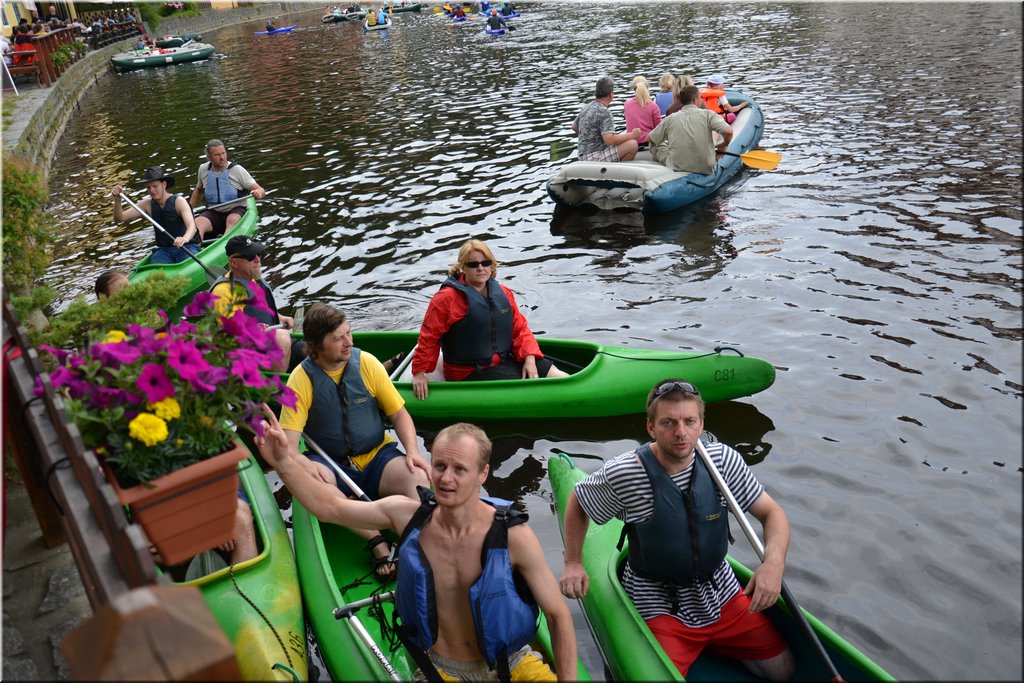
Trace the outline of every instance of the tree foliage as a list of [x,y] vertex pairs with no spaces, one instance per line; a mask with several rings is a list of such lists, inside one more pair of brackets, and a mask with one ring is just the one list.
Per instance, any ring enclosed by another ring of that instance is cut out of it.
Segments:
[[43,275],[51,259],[47,249],[55,234],[55,219],[44,210],[49,198],[46,179],[37,168],[21,158],[9,156],[4,160],[2,180],[3,228],[2,246],[3,284],[10,294],[27,295],[35,279]]

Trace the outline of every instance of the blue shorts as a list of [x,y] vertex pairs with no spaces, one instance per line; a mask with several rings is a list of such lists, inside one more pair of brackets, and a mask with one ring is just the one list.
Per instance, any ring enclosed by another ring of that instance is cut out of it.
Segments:
[[[391,460],[405,456],[399,448],[397,442],[392,441],[382,446],[378,452],[362,471],[348,465],[338,463],[341,468],[352,480],[370,499],[375,500],[380,497],[379,491],[380,483],[385,467]],[[333,469],[322,456],[314,453],[305,454],[313,461],[323,464],[333,473]],[[355,495],[335,473],[336,485],[347,496]]]
[[150,262],[154,264],[172,264],[190,259],[185,250],[195,255],[201,250],[200,245],[194,242],[184,244],[184,248],[172,246],[166,247],[158,247],[151,252]]

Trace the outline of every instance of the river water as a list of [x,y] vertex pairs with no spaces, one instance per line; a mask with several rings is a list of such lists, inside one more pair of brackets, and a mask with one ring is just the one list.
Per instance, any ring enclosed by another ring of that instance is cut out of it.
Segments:
[[[260,206],[259,238],[270,246],[265,268],[282,301],[304,306],[321,299],[346,308],[358,329],[415,328],[460,243],[472,235],[488,240],[535,333],[643,347],[705,351],[722,344],[771,360],[779,372],[773,387],[753,397],[708,408],[707,427],[740,448],[792,521],[787,583],[804,605],[900,679],[1021,679],[1022,441],[1021,4],[720,3],[577,5],[567,28],[562,4],[529,5],[510,36],[488,38],[476,23],[450,27],[431,13],[397,15],[391,31],[365,34],[353,24],[320,25],[318,10],[279,19],[301,25],[292,34],[257,38],[258,24],[234,26],[205,36],[218,50],[208,62],[104,77],[87,97],[62,142],[52,177],[52,208],[67,235],[46,278],[67,301],[109,267],[128,268],[146,252],[153,232],[140,223],[114,227],[106,188],[135,181],[149,165],[162,164],[189,190],[207,138],[218,137],[271,194]],[[616,120],[632,76],[644,73],[653,84],[664,69],[699,77],[723,71],[730,86],[756,96],[767,117],[762,147],[784,155],[775,172],[746,171],[704,203],[667,215],[557,213],[542,187],[556,165],[547,159],[550,142],[570,138],[569,124],[601,73],[616,77]],[[552,447],[607,458],[634,446],[647,436],[640,415],[624,419],[487,425],[496,442],[490,493],[524,501],[557,575],[562,549],[543,465]],[[592,672],[601,668],[580,618],[581,651]],[[733,552],[748,564],[754,558],[741,539]]]

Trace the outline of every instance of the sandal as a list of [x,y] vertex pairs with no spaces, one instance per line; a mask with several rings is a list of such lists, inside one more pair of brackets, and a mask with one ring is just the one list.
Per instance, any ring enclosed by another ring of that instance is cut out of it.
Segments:
[[[373,564],[374,570],[378,578],[383,579],[389,579],[396,573],[397,569],[394,559],[392,559],[396,549],[390,546],[390,543],[385,536],[379,534],[369,540],[364,549],[370,552],[373,557]],[[374,553],[374,549],[381,544],[388,544],[388,554],[383,557],[379,557]]]

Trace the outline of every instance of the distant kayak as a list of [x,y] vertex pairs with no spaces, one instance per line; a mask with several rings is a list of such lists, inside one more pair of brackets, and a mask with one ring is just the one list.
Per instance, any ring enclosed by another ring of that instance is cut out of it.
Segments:
[[287,33],[293,30],[297,25],[297,24],[289,26],[279,28],[269,31],[258,31],[254,33],[257,35],[266,35],[282,33]]

